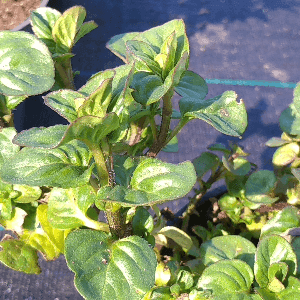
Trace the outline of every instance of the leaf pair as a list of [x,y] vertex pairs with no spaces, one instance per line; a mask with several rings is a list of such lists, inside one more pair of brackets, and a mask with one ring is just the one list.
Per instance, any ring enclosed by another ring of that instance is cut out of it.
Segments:
[[52,53],[58,53],[62,54],[71,52],[74,45],[79,39],[97,27],[94,21],[83,23],[86,16],[86,10],[81,6],[74,6],[66,11],[62,14],[56,10],[51,8],[39,8],[32,13],[31,18],[31,22],[34,33],[39,38],[46,44]]

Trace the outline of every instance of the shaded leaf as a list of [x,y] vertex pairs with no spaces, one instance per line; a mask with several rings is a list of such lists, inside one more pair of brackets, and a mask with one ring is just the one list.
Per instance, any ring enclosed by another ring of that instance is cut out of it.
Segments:
[[198,101],[204,100],[208,92],[208,88],[206,83],[204,79],[199,75],[191,71],[186,71],[176,87],[175,86],[175,90],[180,96],[185,97],[189,97],[191,98],[198,99]]
[[216,170],[220,163],[220,160],[218,156],[212,153],[208,152],[203,152],[201,155],[193,160],[193,164],[195,168],[197,175],[198,178],[202,178],[210,169],[213,173]]
[[276,202],[279,199],[277,198],[270,197],[270,193],[274,190],[276,181],[276,177],[274,173],[274,172],[267,170],[262,170],[252,173],[246,182],[245,187],[245,195],[248,200],[252,202],[257,203],[268,204]]

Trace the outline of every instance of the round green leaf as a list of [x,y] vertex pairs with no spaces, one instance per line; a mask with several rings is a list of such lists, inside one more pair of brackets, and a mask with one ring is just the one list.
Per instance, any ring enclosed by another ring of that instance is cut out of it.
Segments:
[[276,216],[271,219],[262,227],[261,232],[260,239],[268,235],[273,234],[278,234],[278,235],[282,234],[288,230],[300,226],[300,222],[298,214],[298,209],[294,207],[286,207],[286,208],[276,214]]
[[262,203],[266,204],[271,203],[277,201],[277,198],[271,198],[268,194],[274,189],[276,181],[276,177],[274,173],[274,172],[267,170],[260,170],[250,175],[245,185],[245,195],[248,200],[252,202],[258,203]]
[[220,160],[218,156],[212,153],[208,152],[203,152],[201,155],[193,160],[193,164],[195,168],[197,175],[197,177],[201,178],[204,175],[210,170],[217,170],[215,169],[219,166]]
[[157,159],[149,158],[142,160],[133,173],[132,178],[130,183],[133,190],[145,192],[150,201],[164,201],[173,200],[185,196],[193,187],[196,181],[196,174],[193,166],[191,162],[186,162],[176,165],[163,162]]
[[23,241],[15,240],[10,238],[6,240],[1,242],[0,243],[0,261],[5,265],[10,268],[14,270],[19,271],[30,274],[40,274],[41,270],[38,264],[38,258],[37,251],[30,246],[25,244]]
[[227,259],[225,260],[232,259],[239,259],[245,261],[249,266],[254,267],[254,257],[256,250],[256,248],[253,243],[246,239],[240,236],[231,235],[229,236],[222,236],[216,237],[202,244],[200,248],[201,257],[203,262],[206,266],[210,265],[220,260]]
[[282,237],[275,235],[270,235],[260,240],[255,257],[254,272],[256,280],[261,288],[265,288],[269,284],[268,271],[272,263],[285,262],[289,268],[288,272],[288,276],[296,273],[297,267],[297,258],[295,253],[293,249],[289,243]]
[[203,272],[197,284],[197,289],[201,288],[205,290],[210,290],[214,299],[222,295],[232,295],[245,293],[249,293],[254,278],[252,270],[248,264],[240,260],[234,259],[232,260],[222,260],[215,263],[206,268]]
[[88,300],[102,300],[114,299],[125,300],[130,299],[135,300],[139,300],[154,286],[155,280],[155,274],[157,262],[155,254],[146,241],[138,236],[132,236],[112,242],[104,232],[83,229],[71,232],[68,236],[65,242],[65,255],[68,266],[75,274],[75,286],[83,297]]
[[300,148],[298,144],[296,143],[291,143],[284,145],[277,149],[274,154],[273,156],[273,160],[272,161],[275,166],[280,167],[285,166],[293,162],[297,157],[299,153]]
[[204,100],[208,92],[208,88],[206,83],[204,79],[199,75],[191,71],[186,71],[180,81],[178,85],[176,86],[175,91],[182,96],[187,96],[193,98],[198,99],[198,101]]
[[44,44],[31,34],[21,31],[16,32],[6,31],[0,31],[0,50],[1,54],[0,59],[0,93],[10,96],[16,96],[27,95],[27,96],[40,94],[50,89],[54,83],[54,66],[51,55],[46,45]]

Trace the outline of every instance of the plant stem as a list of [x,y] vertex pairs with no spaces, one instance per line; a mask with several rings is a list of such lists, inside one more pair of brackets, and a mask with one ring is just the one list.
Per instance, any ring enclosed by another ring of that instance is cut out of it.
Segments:
[[122,213],[122,209],[120,208],[115,211],[113,210],[115,209],[109,210],[107,210],[105,214],[108,222],[111,234],[118,237],[120,239],[121,239],[128,235],[127,234],[126,228],[125,217]]
[[160,131],[156,141],[154,142],[149,151],[147,155],[150,157],[156,157],[158,153],[162,150],[165,144],[166,139],[167,139],[170,127],[172,112],[172,102],[171,100],[174,93],[173,89],[170,89],[163,97],[162,120],[161,122]]
[[96,167],[98,174],[101,186],[107,186],[109,183],[109,174],[105,161],[101,147],[92,143],[89,143],[87,142],[88,147],[92,153],[96,163]]
[[222,175],[225,169],[222,165],[219,169],[214,175],[209,178],[207,182],[205,182],[202,188],[200,193],[195,195],[193,198],[191,198],[187,208],[183,214],[182,217],[182,223],[181,230],[186,231],[188,227],[189,220],[191,215],[195,213],[196,207],[203,197],[211,187],[213,183],[215,183]]
[[150,125],[154,141],[155,143],[157,140],[157,130],[154,116],[152,116],[154,115],[150,116]]
[[71,60],[70,58],[62,62],[55,61],[55,68],[61,79],[64,85],[64,87],[62,88],[68,89],[75,90],[74,78],[72,69]]
[[190,120],[189,118],[184,118],[182,119],[181,119],[174,129],[172,131],[169,136],[165,142],[164,148],[182,129]]

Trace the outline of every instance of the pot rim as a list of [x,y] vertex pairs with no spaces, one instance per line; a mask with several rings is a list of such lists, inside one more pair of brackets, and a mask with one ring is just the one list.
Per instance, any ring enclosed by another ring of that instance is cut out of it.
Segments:
[[[12,31],[18,31],[22,29],[26,26],[30,24],[30,17],[23,22],[11,30]],[[38,7],[46,7],[49,1],[50,0],[44,0],[40,3],[42,4]]]

